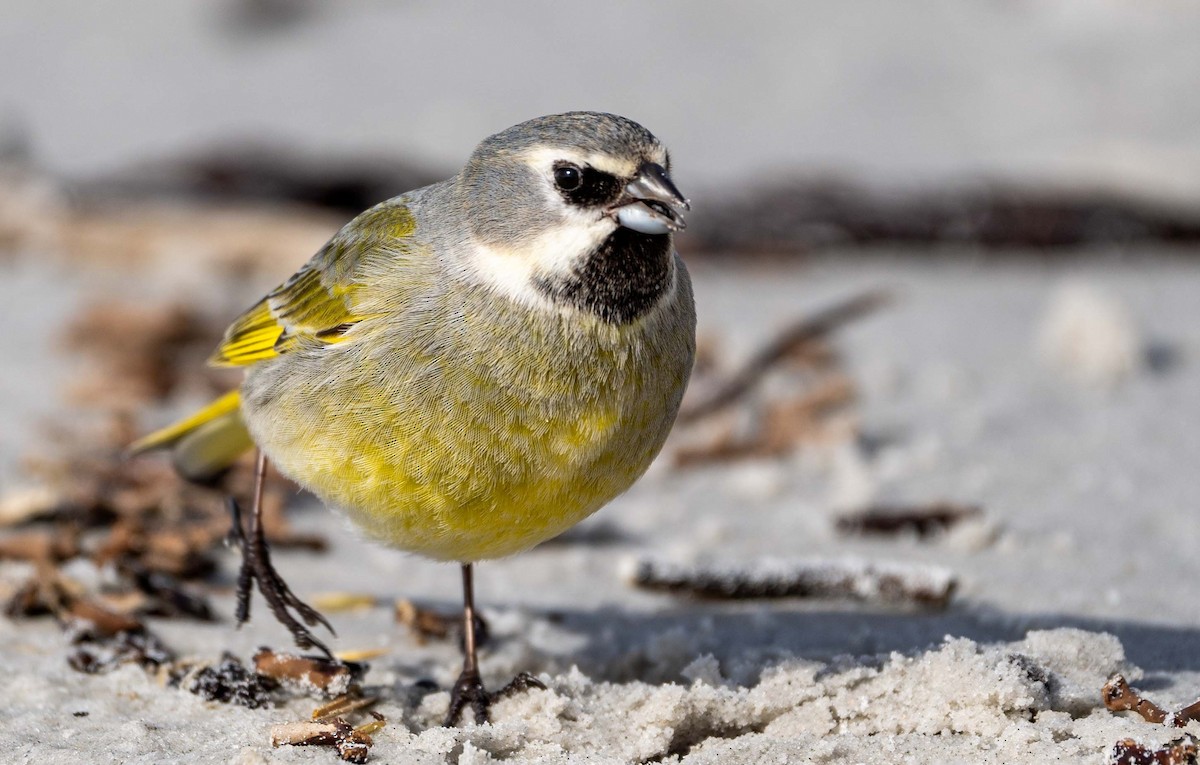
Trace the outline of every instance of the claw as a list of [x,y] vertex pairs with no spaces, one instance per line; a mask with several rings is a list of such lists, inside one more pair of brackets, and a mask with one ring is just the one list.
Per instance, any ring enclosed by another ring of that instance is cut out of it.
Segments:
[[[228,539],[242,550],[242,561],[236,581],[236,602],[235,617],[239,627],[250,619],[251,586],[256,581],[260,592],[277,620],[289,630],[297,647],[301,649],[315,648],[330,658],[334,658],[328,647],[307,628],[320,625],[336,636],[336,632],[324,616],[296,596],[275,569],[270,559],[269,548],[259,525],[252,523],[252,531],[248,536],[242,521],[240,508],[235,499],[229,498],[232,525]],[[293,615],[293,611],[303,620],[304,625]]]
[[488,708],[490,704],[490,700],[477,671],[464,671],[457,680],[451,692],[451,698],[444,727],[452,727],[456,726],[465,708],[469,705],[474,714],[476,723],[482,725],[488,721]]
[[515,694],[533,689],[547,690],[547,686],[534,676],[527,672],[521,672],[516,676],[506,685],[491,695],[491,700],[494,701],[501,698],[506,698]]
[[546,686],[534,676],[526,672],[522,672],[501,689],[493,693],[486,691],[478,672],[471,670],[464,670],[452,688],[450,703],[444,727],[453,727],[457,725],[465,709],[469,706],[474,714],[476,724],[481,725],[489,722],[489,710],[492,703],[500,699],[535,688],[545,690]]

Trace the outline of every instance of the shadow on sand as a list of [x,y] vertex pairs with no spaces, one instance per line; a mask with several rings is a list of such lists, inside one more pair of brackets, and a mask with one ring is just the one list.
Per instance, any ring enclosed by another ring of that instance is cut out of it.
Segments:
[[585,647],[550,659],[549,664],[576,665],[592,678],[614,681],[642,680],[653,683],[677,678],[681,667],[699,654],[710,653],[724,666],[744,668],[731,678],[740,682],[753,681],[747,674],[786,656],[825,662],[852,656],[861,664],[863,658],[894,653],[915,654],[940,644],[947,637],[964,637],[983,644],[1021,640],[1031,630],[1070,628],[1114,634],[1122,643],[1128,660],[1150,673],[1200,671],[1200,629],[1132,621],[1098,619],[1061,614],[1013,614],[961,604],[936,613],[822,607],[786,601],[764,601],[736,604],[696,601],[684,608],[648,613],[612,607],[586,611],[558,611],[540,616],[584,640]]

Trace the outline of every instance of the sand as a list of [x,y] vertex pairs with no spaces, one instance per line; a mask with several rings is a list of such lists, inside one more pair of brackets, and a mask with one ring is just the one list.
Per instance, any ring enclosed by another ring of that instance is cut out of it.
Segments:
[[[834,344],[858,393],[849,421],[857,438],[813,439],[790,455],[674,468],[675,441],[642,482],[560,542],[479,568],[478,599],[493,632],[481,665],[492,687],[528,670],[548,686],[498,703],[490,726],[438,728],[460,660],[454,641],[419,642],[392,617],[396,597],[451,611],[459,606],[458,571],[370,545],[308,497],[297,499],[295,525],[329,539],[329,553],[278,552],[277,565],[304,598],[337,591],[372,596],[377,605],[333,615],[337,650],[380,650],[364,680],[389,724],[374,735],[372,762],[1004,763],[1107,762],[1114,742],[1129,736],[1156,747],[1182,733],[1103,709],[1099,688],[1117,670],[1169,710],[1200,696],[1200,539],[1194,473],[1200,461],[1200,270],[1181,253],[1146,246],[1079,251],[1050,263],[1037,251],[994,260],[948,244],[937,253],[833,251],[803,265],[725,260],[692,263],[703,335],[726,371],[793,319],[868,289],[890,289],[895,302],[837,335]],[[721,6],[702,15],[687,1],[617,3],[600,15],[590,6],[513,4],[145,2],[72,6],[10,1],[0,28],[0,62],[17,75],[0,79],[0,151],[69,179],[87,179],[244,138],[301,150],[411,158],[453,168],[483,134],[537,114],[579,108],[621,111],[667,139],[697,217],[727,195],[790,173],[841,178],[893,189],[953,188],[988,180],[1126,192],[1191,208],[1200,197],[1194,85],[1200,9],[1185,2],[890,3]],[[0,200],[0,243],[0,496],[31,487],[20,458],[43,440],[42,424],[84,419],[62,402],[81,362],[61,352],[61,330],[75,311],[96,298],[189,297],[230,318],[299,265],[327,234],[321,215],[303,225],[243,214],[75,221],[74,239],[55,239],[57,186]],[[330,749],[270,747],[271,725],[307,718],[315,699],[255,710],[199,699],[133,666],[87,676],[67,666],[68,638],[50,619],[0,620],[0,762],[49,764],[336,762]],[[885,570],[931,567],[956,579],[955,597],[944,611],[848,600],[705,601],[632,587],[628,573],[643,559],[754,572],[765,561],[847,560]],[[287,636],[257,602],[253,622],[235,631],[232,598],[220,595],[216,625],[154,618],[150,626],[182,655],[213,662],[226,650],[246,661],[260,644],[286,648]],[[835,531],[840,514],[874,504],[913,506],[946,502],[980,507],[983,515],[942,535],[856,538]],[[235,284],[210,280],[213,255],[203,238],[260,258]],[[194,393],[142,417],[149,429],[199,403]],[[0,592],[29,576],[27,564],[2,562]],[[70,576],[96,586],[112,573],[73,563]],[[251,18],[267,6],[291,8],[274,21]],[[226,584],[238,560],[231,552],[221,562]]]
[[[453,641],[421,643],[393,621],[391,601],[400,596],[452,612],[458,601],[458,571],[370,545],[310,499],[300,500],[295,524],[329,537],[329,554],[278,553],[278,566],[302,597],[338,591],[372,595],[377,606],[333,615],[337,650],[381,649],[364,681],[390,723],[374,736],[374,762],[911,762],[1106,762],[1113,743],[1125,736],[1160,745],[1181,732],[1103,710],[1099,688],[1117,670],[1170,710],[1200,694],[1195,503],[1191,468],[1200,458],[1194,423],[1200,412],[1200,270],[1164,251],[1143,251],[1118,261],[1090,258],[1051,264],[1018,258],[987,264],[953,255],[934,262],[885,253],[846,253],[797,266],[693,263],[703,336],[713,339],[728,366],[789,320],[868,288],[889,288],[894,303],[839,333],[835,343],[860,391],[857,440],[811,444],[788,456],[674,469],[668,451],[639,484],[561,542],[479,568],[478,597],[494,637],[483,652],[483,673],[492,686],[528,670],[549,686],[499,702],[491,725],[439,728],[459,659]],[[305,718],[317,702],[305,698],[257,710],[200,700],[130,665],[97,677],[68,668],[66,638],[50,620],[0,621],[0,747],[8,761],[47,763],[334,762],[330,749],[269,747],[271,725]],[[707,601],[634,589],[629,567],[645,556],[686,565],[710,560],[752,570],[763,561],[852,558],[883,566],[933,566],[953,573],[959,589],[945,612],[847,601]],[[1,264],[6,326],[30,326],[29,334],[5,337],[4,491],[23,484],[16,462],[43,416],[55,413],[72,365],[51,350],[58,324],[83,295],[129,291],[122,278],[50,259],[19,257]],[[939,500],[979,505],[983,517],[936,537],[847,538],[833,530],[839,512],[873,503],[920,504]],[[260,644],[287,648],[287,637],[258,604],[252,624],[234,631],[229,596],[214,601],[226,620],[210,625],[152,619],[152,627],[181,654],[214,661],[225,649],[246,660]],[[1110,343],[1077,328],[1079,316],[1121,327]],[[4,563],[0,582],[15,583],[29,572],[24,564]],[[106,574],[74,563],[68,573],[93,584]],[[171,282],[169,263],[150,278]],[[57,306],[34,323],[29,312]]]

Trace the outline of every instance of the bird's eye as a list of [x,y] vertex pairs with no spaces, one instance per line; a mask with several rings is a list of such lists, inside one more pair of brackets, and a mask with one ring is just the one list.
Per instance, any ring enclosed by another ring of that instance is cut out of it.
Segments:
[[553,174],[556,185],[561,189],[565,191],[573,191],[577,189],[581,186],[583,179],[583,175],[580,168],[571,164],[563,164],[554,168]]

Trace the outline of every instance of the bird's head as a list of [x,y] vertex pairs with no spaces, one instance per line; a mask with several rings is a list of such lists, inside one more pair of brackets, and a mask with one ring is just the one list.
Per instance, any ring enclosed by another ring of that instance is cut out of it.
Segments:
[[[533,291],[542,297],[564,302],[565,296],[590,291],[580,281],[614,292],[611,303],[629,292],[661,291],[664,275],[670,275],[671,234],[684,228],[689,203],[669,178],[670,160],[666,148],[644,127],[621,116],[591,112],[574,112],[537,118],[517,125],[483,140],[460,175],[458,186],[472,236],[482,249],[480,266],[511,292]],[[634,309],[620,309],[614,314],[626,316]],[[633,280],[636,284],[613,284]]]

